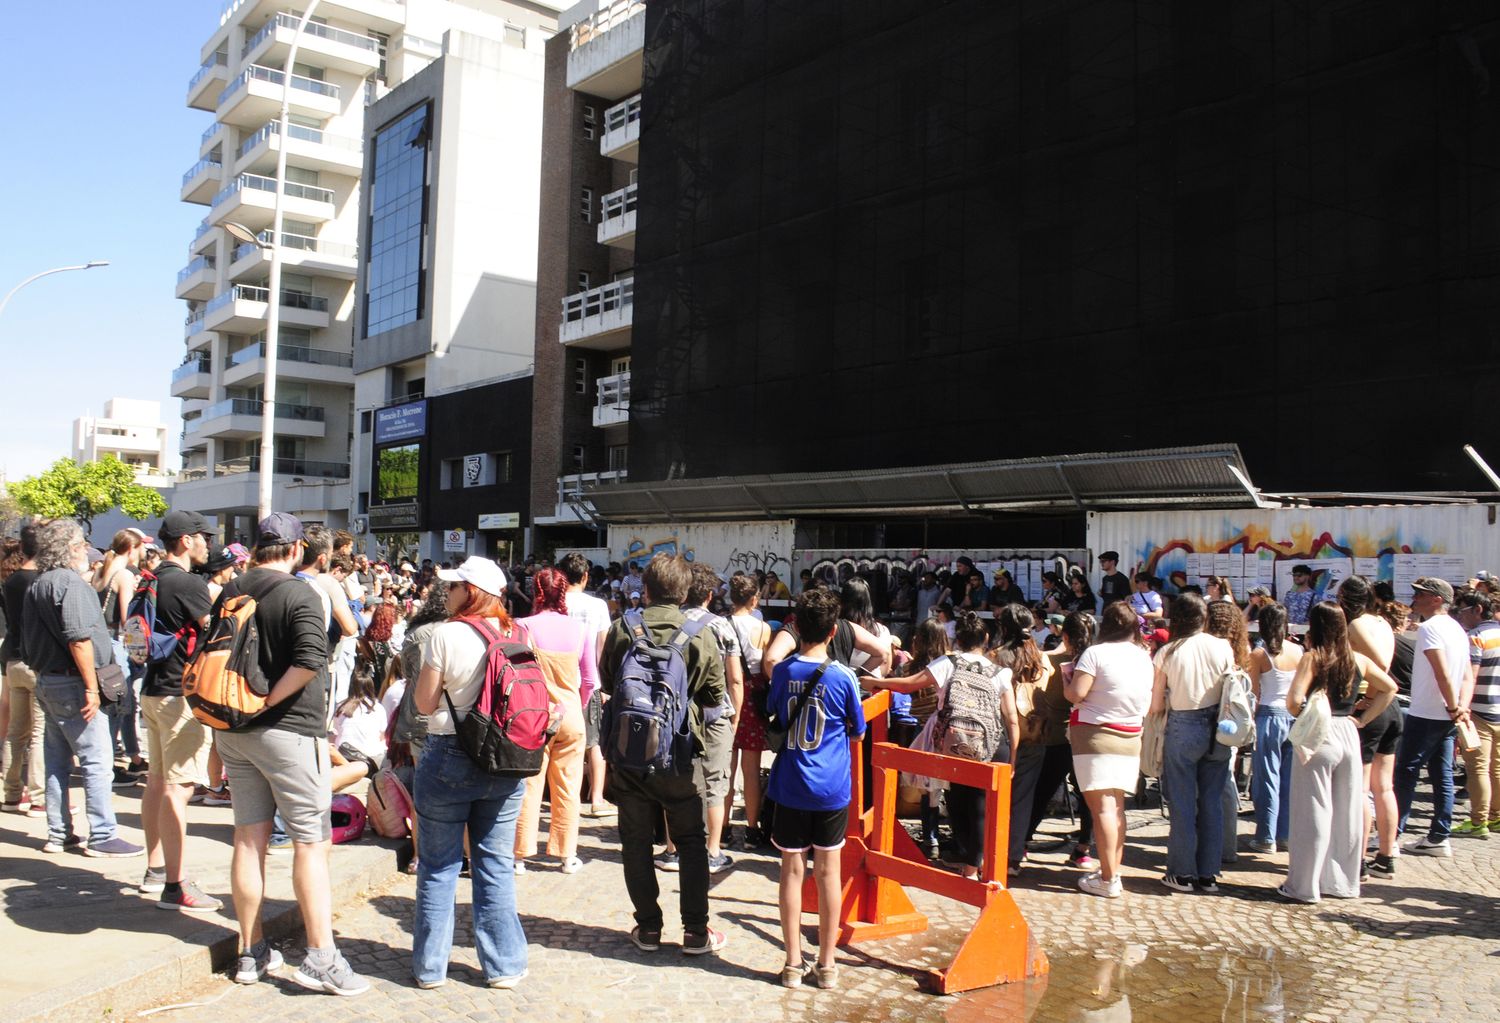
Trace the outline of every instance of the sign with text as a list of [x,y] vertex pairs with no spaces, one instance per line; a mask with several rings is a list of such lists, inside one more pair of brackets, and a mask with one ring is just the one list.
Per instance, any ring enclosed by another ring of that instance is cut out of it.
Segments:
[[425,436],[427,404],[425,399],[405,404],[375,410],[374,435],[374,444],[381,444]]
[[520,527],[520,513],[492,513],[479,515],[477,528],[481,530],[490,530],[513,529]]
[[453,529],[446,531],[444,537],[444,552],[464,552],[466,548],[466,531],[462,529]]
[[368,514],[368,523],[370,531],[400,531],[418,528],[420,518],[418,506],[416,502],[377,505],[371,505]]

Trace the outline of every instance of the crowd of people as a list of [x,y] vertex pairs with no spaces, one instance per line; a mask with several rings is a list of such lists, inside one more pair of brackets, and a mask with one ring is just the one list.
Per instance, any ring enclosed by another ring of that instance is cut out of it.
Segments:
[[[1122,574],[1117,552],[1103,553],[1098,591],[1082,571],[1060,565],[1031,602],[1003,569],[986,582],[968,557],[885,590],[878,615],[871,580],[855,575],[834,586],[803,573],[796,597],[775,572],[721,574],[675,555],[600,567],[576,552],[551,563],[373,561],[353,552],[353,537],[276,512],[258,524],[253,547],[221,546],[201,515],[173,510],[153,538],[131,528],[95,552],[73,520],[34,521],[2,550],[4,811],[46,818],[45,852],[146,858],[140,888],[166,910],[213,914],[223,903],[194,880],[185,856],[188,804],[230,807],[235,821],[230,886],[242,940],[235,981],[251,984],[284,965],[260,930],[267,853],[289,852],[308,948],[292,979],[310,989],[350,996],[369,987],[335,948],[329,870],[336,792],[371,799],[377,774],[392,773],[413,794],[417,890],[411,974],[422,989],[447,983],[459,876],[472,878],[474,942],[487,985],[509,990],[526,978],[528,951],[515,891],[531,869],[579,873],[581,820],[616,819],[624,885],[635,911],[629,940],[646,953],[663,948],[658,871],[678,872],[683,954],[715,954],[729,939],[710,920],[709,881],[744,855],[779,855],[784,986],[835,987],[840,852],[849,823],[851,743],[866,734],[865,698],[890,690],[889,736],[916,749],[1011,766],[1006,862],[985,864],[985,792],[917,778],[908,786],[921,850],[966,877],[1021,875],[1041,824],[1063,802],[1078,819],[1067,858],[1083,894],[1120,898],[1128,805],[1154,776],[1170,816],[1164,886],[1212,895],[1226,861],[1287,853],[1282,898],[1301,903],[1357,896],[1368,877],[1392,878],[1401,853],[1451,856],[1450,834],[1485,839],[1500,828],[1500,589],[1485,576],[1457,590],[1441,579],[1416,579],[1410,606],[1360,576],[1344,580],[1334,601],[1314,602],[1301,565],[1281,602],[1254,590],[1242,608],[1222,578],[1166,596],[1149,573]],[[491,773],[465,744],[464,724],[482,710],[495,654],[539,669],[551,715],[538,769],[528,777]],[[631,683],[642,646],[679,657],[686,696],[679,757],[668,770],[632,771],[609,701]],[[208,728],[190,698],[210,634],[236,607],[253,609],[264,705],[242,728]],[[141,785],[142,846],[117,834],[111,789]],[[821,906],[818,950],[803,957],[800,894],[809,859]],[[1435,789],[1427,832],[1401,849],[1422,769]],[[1455,747],[1464,752],[1471,817],[1453,824]],[[67,792],[75,760],[83,778],[87,831],[75,828]],[[1254,709],[1241,739],[1224,715],[1239,686]],[[1245,788],[1254,814],[1250,833],[1239,834]]]

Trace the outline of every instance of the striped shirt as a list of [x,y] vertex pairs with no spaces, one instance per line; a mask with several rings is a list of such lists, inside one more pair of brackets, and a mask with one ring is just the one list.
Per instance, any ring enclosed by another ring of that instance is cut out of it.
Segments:
[[1471,661],[1475,668],[1476,684],[1470,709],[1472,714],[1492,723],[1500,724],[1500,622],[1485,621],[1469,632]]

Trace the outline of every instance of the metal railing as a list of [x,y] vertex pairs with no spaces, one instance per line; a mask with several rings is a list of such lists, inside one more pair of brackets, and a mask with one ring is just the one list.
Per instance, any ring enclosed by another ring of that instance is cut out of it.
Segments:
[[[216,311],[234,301],[250,301],[264,303],[269,303],[270,293],[268,287],[253,285],[235,285],[225,292],[219,294],[209,301],[204,309],[205,313]],[[327,313],[328,309],[328,299],[301,292],[283,289],[281,295],[281,304],[283,308],[288,308]]]
[[[324,241],[314,237],[283,232],[281,236],[281,244],[284,249],[311,252],[340,258],[353,259],[357,257],[357,247],[347,244]],[[236,261],[260,251],[264,251],[261,246],[248,243],[244,243],[235,247],[231,261]],[[270,244],[272,232],[267,228],[257,234],[259,242]]]
[[195,178],[210,168],[220,169],[222,165],[220,161],[209,158],[203,158],[193,165],[182,177],[182,186],[186,186]]
[[613,376],[599,378],[596,383],[596,408],[611,408],[629,405],[631,372],[627,371]]
[[206,355],[190,354],[184,362],[172,372],[172,383],[176,384],[187,378],[200,373],[210,373],[212,364],[210,357]]
[[224,126],[221,122],[215,121],[200,135],[200,147],[207,145],[214,135],[221,131]]
[[[303,30],[303,35],[316,37],[348,45],[374,53],[377,49],[377,43],[375,39],[352,32],[331,27],[325,24],[309,21]],[[278,28],[286,28],[295,33],[301,24],[302,16],[278,11],[242,48],[241,59],[244,59]]]
[[179,285],[199,271],[215,269],[216,261],[212,257],[205,255],[199,255],[193,259],[183,268],[178,272],[177,281]]
[[204,62],[191,78],[188,87],[189,93],[206,77],[213,73],[216,68],[227,66],[227,53],[217,52]]
[[603,195],[601,203],[601,225],[606,224],[611,220],[622,218],[627,214],[635,212],[637,206],[638,186],[635,182],[622,189]]
[[[352,354],[285,344],[278,344],[278,357],[279,361],[348,368],[353,366]],[[240,366],[263,357],[266,353],[266,343],[262,342],[257,345],[250,345],[233,354],[229,359],[231,366]]]
[[[231,398],[213,404],[204,409],[202,415],[203,421],[230,415],[261,415],[263,411],[263,402],[255,399]],[[282,402],[277,402],[275,410],[276,418],[306,421],[323,422],[325,418],[325,409],[319,406],[304,405]]]
[[570,49],[576,49],[645,10],[647,4],[642,0],[614,0],[614,2],[596,12],[588,18],[573,25],[570,32]]
[[592,289],[567,296],[562,301],[563,322],[568,323],[580,321],[592,316],[633,306],[633,276]]
[[[276,457],[273,462],[273,474],[344,480],[350,479],[350,463],[314,461],[298,458]],[[214,468],[214,476],[228,476],[259,472],[260,466],[260,455],[250,455],[216,462]]]
[[197,227],[194,234],[194,243],[202,238],[208,231],[212,229],[213,225],[205,218]]
[[[193,482],[202,480],[208,478],[208,470],[207,466],[196,466],[194,467],[185,467],[180,470],[178,474],[178,482]],[[186,438],[184,433],[183,439],[185,443]]]
[[608,109],[604,112],[604,130],[606,134],[625,129],[630,125],[639,122],[641,115],[641,95],[639,93]]
[[[288,137],[357,152],[363,148],[359,140],[327,133],[320,129],[294,124],[288,124]],[[238,155],[243,158],[254,148],[279,133],[280,124],[278,119],[269,122],[245,140],[239,148]]]
[[206,313],[206,308],[195,312],[189,313],[185,318],[185,336],[189,337],[203,329],[203,324]]
[[[219,95],[217,104],[221,106],[236,92],[245,86],[252,80],[260,80],[280,87],[284,81],[284,71],[257,65],[251,65],[243,70]],[[292,74],[291,81],[292,88],[332,98],[337,100],[341,94],[338,86],[300,75]]]
[[[239,175],[216,194],[213,199],[212,206],[217,206],[226,201],[241,190],[250,189],[274,193],[276,189],[275,178],[249,173]],[[300,198],[332,204],[334,200],[334,193],[331,189],[288,181],[284,183],[283,194],[291,198]]]

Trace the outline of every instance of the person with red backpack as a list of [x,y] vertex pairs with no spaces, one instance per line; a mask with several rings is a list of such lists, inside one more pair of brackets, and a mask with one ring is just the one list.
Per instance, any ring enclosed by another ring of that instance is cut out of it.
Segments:
[[[420,989],[438,988],[446,983],[453,937],[456,889],[468,831],[473,895],[473,931],[477,954],[488,988],[513,989],[527,976],[527,942],[515,905],[514,841],[528,775],[540,772],[550,716],[545,682],[524,630],[513,621],[502,605],[507,586],[504,572],[490,559],[472,556],[457,570],[440,570],[437,577],[449,584],[445,601],[450,618],[428,634],[414,693],[414,709],[428,717],[426,742],[416,770],[413,796],[420,822],[421,843],[413,933],[413,976]],[[534,747],[534,768],[529,758],[504,775],[505,764],[477,762],[468,746],[474,730],[493,724],[511,741],[526,730],[525,745]],[[544,711],[539,721],[529,712],[536,705]],[[515,732],[502,726],[507,717],[517,726]],[[511,682],[508,698],[501,686]]]

